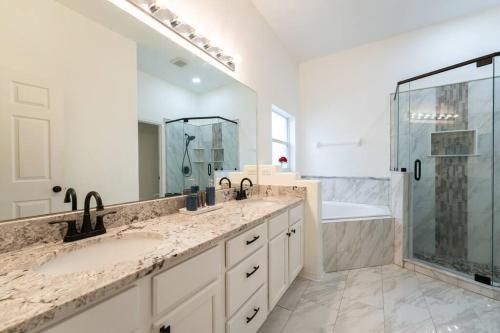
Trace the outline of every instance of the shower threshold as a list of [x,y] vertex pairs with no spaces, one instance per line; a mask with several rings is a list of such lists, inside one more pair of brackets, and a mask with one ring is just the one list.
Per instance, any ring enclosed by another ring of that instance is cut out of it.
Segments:
[[500,286],[496,283],[492,286],[480,283],[473,280],[468,276],[456,273],[435,265],[424,262],[417,259],[404,259],[404,268],[430,277],[463,289],[500,301]]

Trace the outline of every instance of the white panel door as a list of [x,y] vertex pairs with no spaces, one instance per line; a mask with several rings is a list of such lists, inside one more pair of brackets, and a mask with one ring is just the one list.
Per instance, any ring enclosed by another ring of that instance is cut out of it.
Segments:
[[269,242],[269,279],[268,283],[269,291],[269,310],[271,311],[285,292],[288,286],[288,240],[287,229]]
[[223,294],[223,285],[222,281],[216,281],[178,306],[171,312],[154,324],[153,333],[222,333],[224,329]]
[[140,325],[138,305],[140,297],[138,288],[135,286],[78,314],[41,332],[42,333],[109,333],[113,332],[126,333],[135,333]]
[[51,188],[56,185],[63,186],[63,151],[64,139],[62,95],[53,83],[25,74],[6,69],[0,68],[0,220],[50,213],[63,210],[63,193],[54,193]]
[[289,282],[291,283],[297,276],[300,272],[303,267],[304,248],[303,233],[303,221],[301,220],[290,227],[289,248]]

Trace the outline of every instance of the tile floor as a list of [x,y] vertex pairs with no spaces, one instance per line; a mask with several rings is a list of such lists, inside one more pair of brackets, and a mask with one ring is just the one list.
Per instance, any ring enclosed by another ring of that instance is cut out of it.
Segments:
[[290,333],[315,332],[342,333],[399,332],[403,333],[421,332],[458,333],[467,332],[476,333],[491,332],[500,332],[500,302],[473,293],[433,279],[424,275],[406,270],[394,265],[352,270],[327,274],[321,282],[311,281],[299,278],[294,282],[264,323],[258,333]]

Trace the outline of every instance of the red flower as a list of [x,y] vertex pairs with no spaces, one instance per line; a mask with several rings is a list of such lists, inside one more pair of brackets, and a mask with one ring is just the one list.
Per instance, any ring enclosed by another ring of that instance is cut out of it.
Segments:
[[284,156],[283,156],[279,158],[279,163],[287,163],[288,161],[288,159]]

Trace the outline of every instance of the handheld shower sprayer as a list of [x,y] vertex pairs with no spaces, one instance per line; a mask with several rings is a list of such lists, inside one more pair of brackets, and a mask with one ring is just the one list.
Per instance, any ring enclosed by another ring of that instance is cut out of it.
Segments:
[[[185,177],[190,177],[192,174],[192,165],[189,154],[188,148],[191,141],[195,140],[196,137],[185,133],[186,141],[185,145],[185,149],[182,164],[182,172]],[[185,165],[186,159],[187,156],[188,164],[190,165]]]

